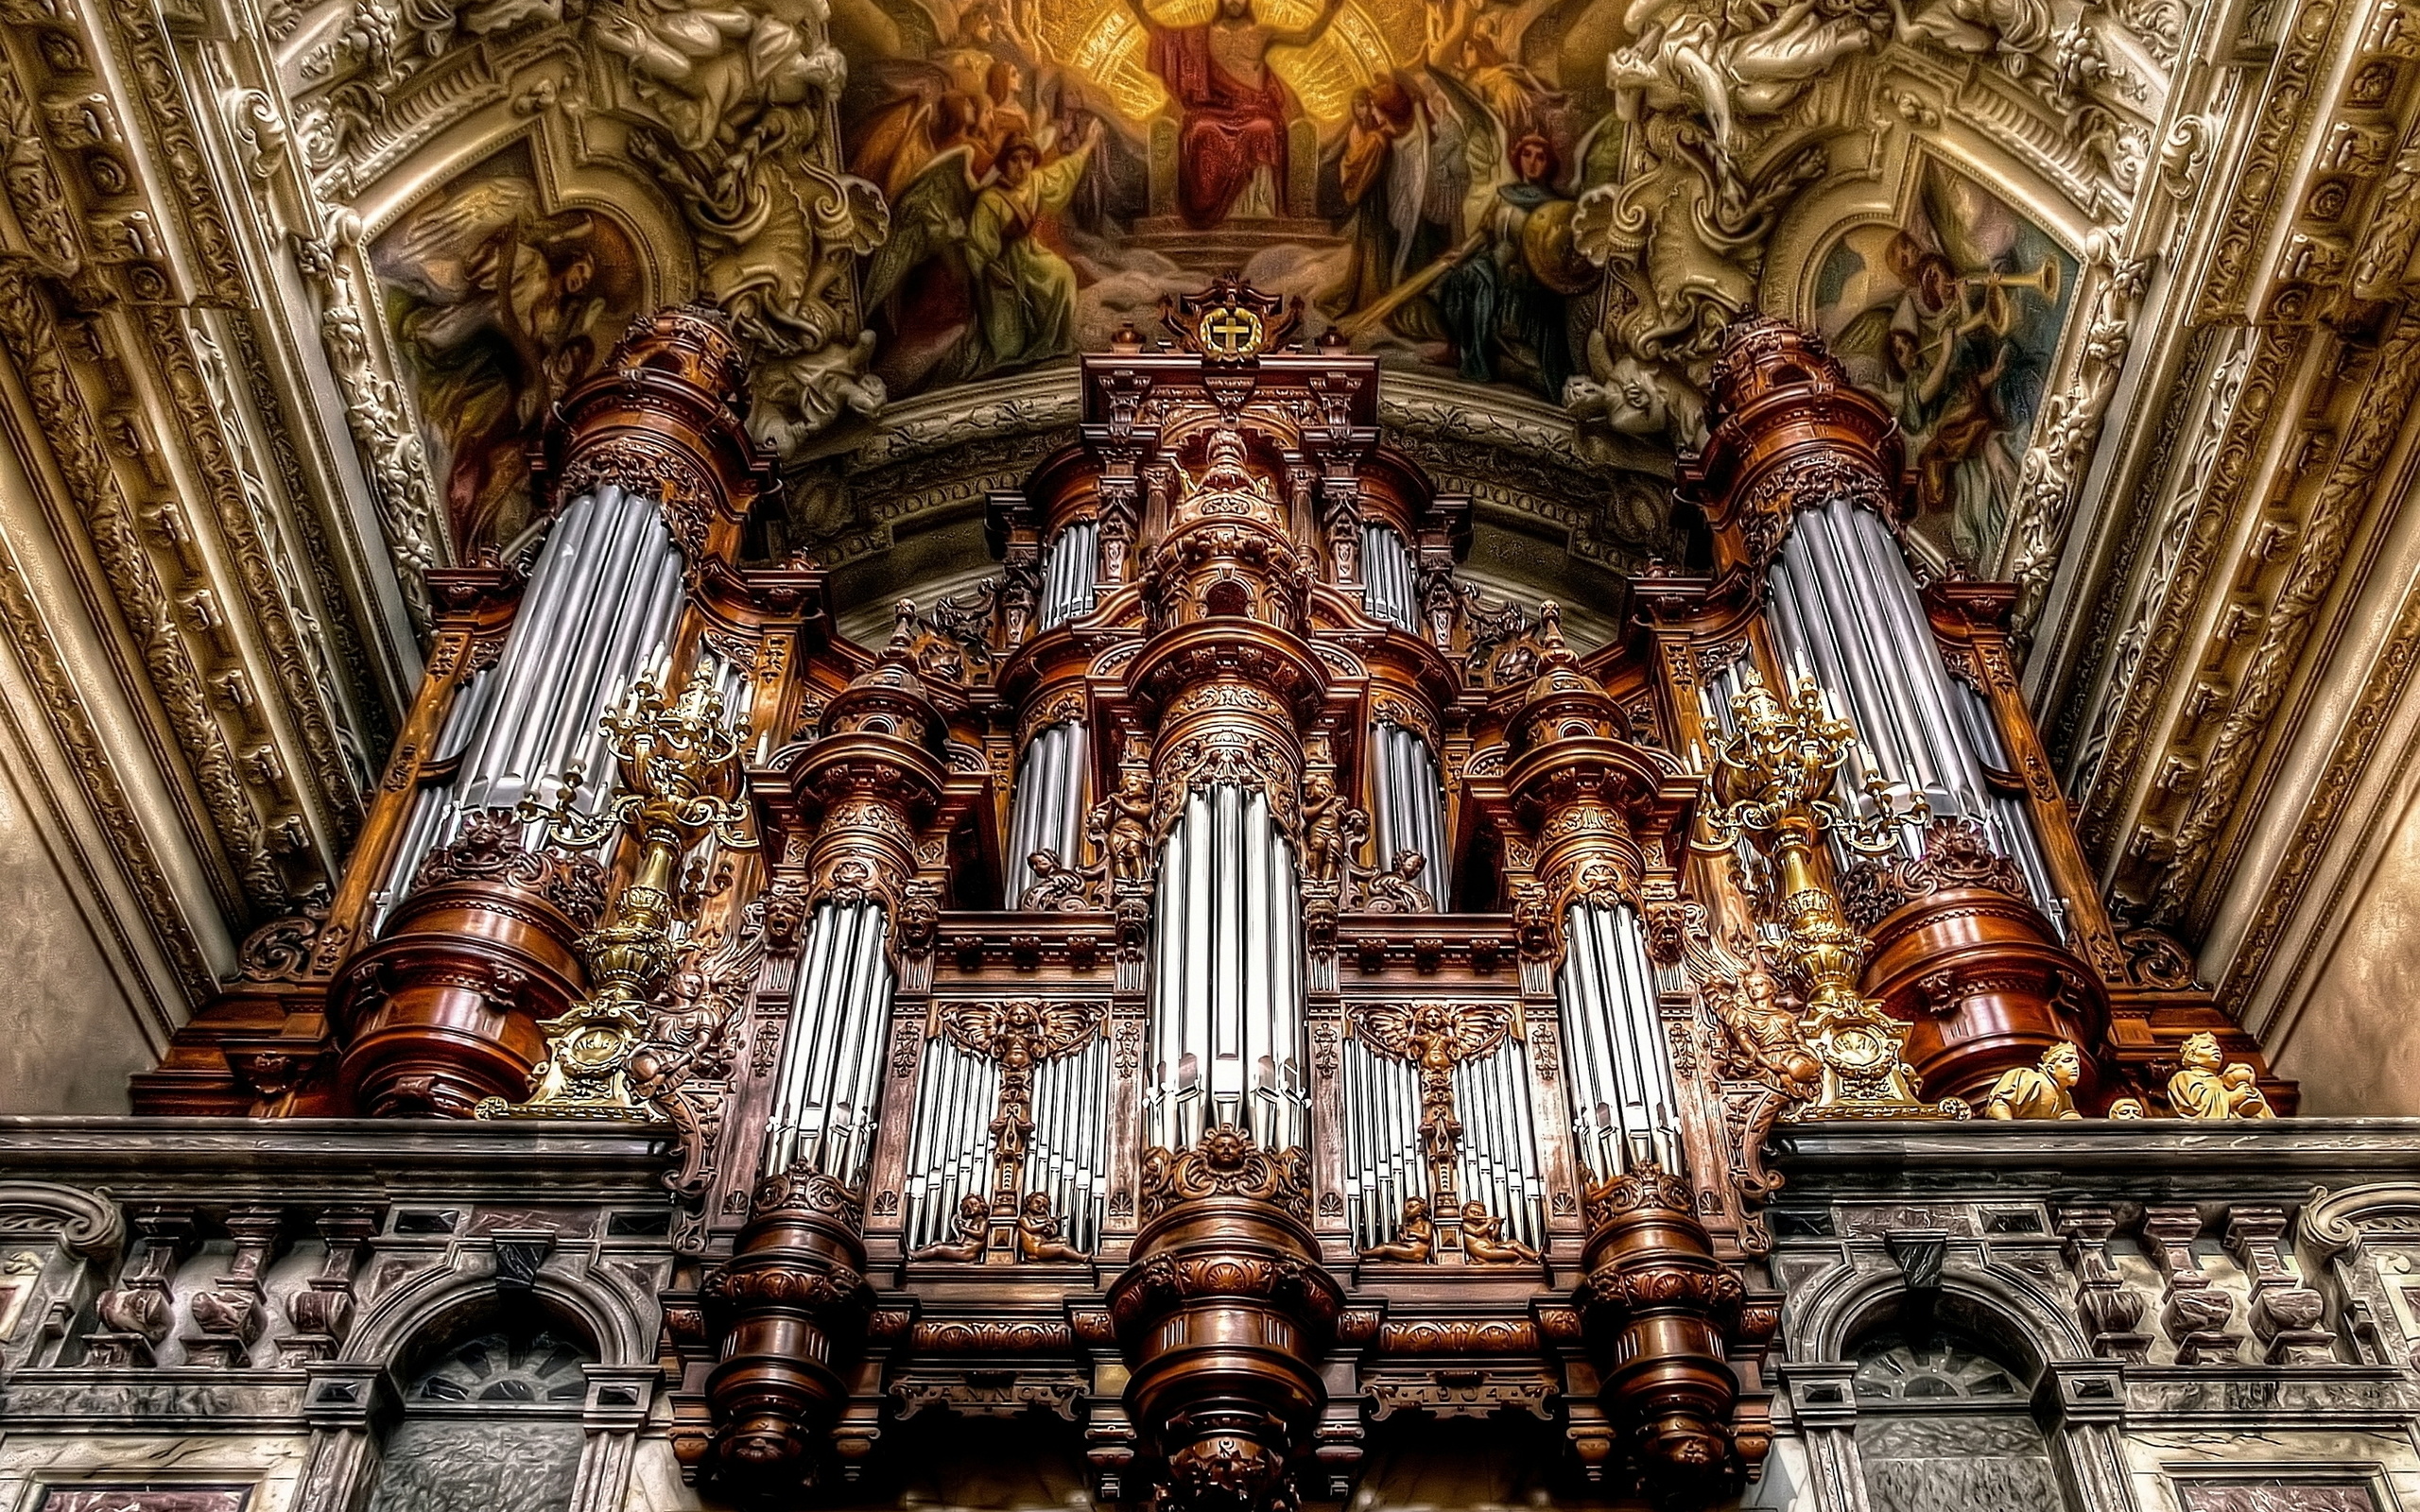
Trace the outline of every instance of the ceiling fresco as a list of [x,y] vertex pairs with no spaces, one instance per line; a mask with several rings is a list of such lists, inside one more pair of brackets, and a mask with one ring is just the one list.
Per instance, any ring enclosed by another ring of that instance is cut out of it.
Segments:
[[850,472],[898,417],[961,401],[970,433],[998,437],[1004,390],[1036,430],[1072,418],[1018,383],[1129,327],[1155,335],[1160,300],[1231,268],[1304,304],[1310,337],[1343,340],[1411,376],[1430,432],[1470,440],[1503,413],[1548,417],[1559,478],[1607,500],[1602,531],[1628,563],[1678,545],[1628,494],[1663,488],[1676,453],[1700,439],[1707,370],[1720,327],[1748,307],[1774,307],[1821,326],[1903,418],[1922,501],[1913,532],[1929,557],[1987,568],[2002,558],[2037,415],[2074,362],[2066,335],[2096,234],[2149,179],[2163,70],[2159,26],[2041,0],[744,0],[706,9],[643,0],[499,0],[461,9],[345,0],[290,15],[282,56],[305,104],[296,125],[330,195],[354,203],[453,555],[510,539],[526,521],[518,449],[531,425],[639,304],[706,294],[730,310],[755,352],[753,430],[790,459],[800,486],[792,542],[825,546],[869,523]]

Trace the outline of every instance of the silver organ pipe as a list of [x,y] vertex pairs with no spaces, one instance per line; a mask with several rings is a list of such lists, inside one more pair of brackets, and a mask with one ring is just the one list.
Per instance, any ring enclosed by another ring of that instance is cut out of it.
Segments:
[[1290,845],[1278,832],[1262,793],[1223,782],[1191,795],[1161,855],[1157,899],[1150,1083],[1144,1101],[1149,1142],[1177,1149],[1191,1146],[1207,1125],[1232,1122],[1248,1128],[1265,1148],[1298,1147],[1308,1143],[1307,1090],[1303,1072],[1305,1040],[1305,966],[1298,885]]
[[1364,523],[1361,532],[1361,569],[1364,610],[1373,618],[1409,631],[1418,630],[1418,605],[1411,554],[1401,534],[1384,524]]
[[[1410,1064],[1374,1052],[1358,1037],[1347,1037],[1340,1060],[1345,1197],[1357,1247],[1366,1247],[1394,1237],[1407,1198],[1429,1196],[1427,1165],[1419,1130],[1421,1100],[1418,1073]],[[1508,1234],[1534,1246],[1542,1234],[1544,1190],[1530,1089],[1527,1045],[1512,1039],[1490,1057],[1458,1065],[1453,1074],[1455,1110],[1464,1128],[1455,1172],[1459,1198],[1482,1202],[1490,1212],[1506,1218]]]
[[[2024,796],[1993,788],[1984,795],[1989,816],[1984,827],[2000,851],[2014,861],[2025,879],[2031,899],[2066,933],[2066,905],[2049,873]],[[1952,682],[1953,701],[1972,744],[1984,765],[2005,772],[2014,768],[1987,700],[1979,692],[1962,683]]]
[[1428,1195],[1425,1159],[1419,1130],[1420,1095],[1417,1073],[1409,1064],[1376,1054],[1358,1037],[1347,1037],[1340,1062],[1340,1084],[1345,1092],[1345,1193],[1357,1247],[1367,1247],[1392,1238],[1406,1199]]
[[[464,809],[510,807],[533,791],[550,798],[552,784],[577,758],[590,756],[597,746],[596,718],[645,663],[660,651],[680,599],[681,558],[652,502],[610,485],[573,504],[564,521],[592,500],[586,529],[568,541],[543,581],[533,578],[530,599],[517,616],[497,671],[501,686],[486,719],[466,748],[458,789]],[[582,768],[586,785],[602,786],[598,770]]]
[[1481,1059],[1461,1061],[1453,1072],[1456,1114],[1465,1127],[1457,1161],[1457,1187],[1461,1199],[1482,1201],[1490,1213],[1505,1218],[1507,1234],[1533,1246],[1542,1244],[1545,1189],[1537,1160],[1538,1147],[1530,1101],[1529,1057],[1525,1041],[1509,1039],[1495,1053]]
[[1036,1126],[1028,1157],[1022,1192],[1043,1192],[1050,1195],[1053,1212],[1067,1220],[1061,1236],[1079,1249],[1089,1251],[1096,1247],[1105,1211],[1108,1188],[1109,1047],[1106,1036],[1097,1034],[1080,1049],[1034,1068],[1033,1088]]
[[962,1196],[988,1196],[992,1149],[990,1124],[997,1105],[998,1067],[992,1059],[968,1053],[942,1036],[927,1042],[919,1084],[904,1187],[906,1239],[910,1249],[951,1238],[951,1224]]
[[774,1175],[803,1163],[855,1187],[871,1154],[895,980],[884,948],[888,919],[881,903],[823,902],[817,905],[801,954],[766,1141],[764,1172]]
[[[457,816],[452,780],[424,785],[414,797],[413,806],[386,879],[373,898],[369,929],[373,936],[393,904],[399,901],[429,851],[436,847],[441,833],[451,832]],[[494,667],[474,673],[461,688],[443,723],[431,760],[439,764],[457,760],[499,686]]]
[[1650,1158],[1673,1174],[1683,1170],[1675,1120],[1676,1088],[1650,962],[1638,919],[1627,903],[1609,908],[1579,902],[1565,913],[1566,956],[1558,983],[1558,999],[1565,1040],[1565,1079],[1573,1105],[1570,1111],[1579,1157],[1597,1179],[1607,1179]]
[[1379,723],[1374,728],[1376,854],[1373,859],[1381,869],[1392,867],[1397,854],[1407,850],[1419,853],[1426,863],[1419,880],[1442,912],[1449,906],[1447,889],[1450,869],[1443,838],[1443,795],[1442,775],[1436,758],[1422,736],[1392,724]]
[[1093,609],[1098,551],[1098,524],[1089,520],[1073,523],[1061,530],[1046,552],[1044,598],[1040,612],[1040,627],[1046,630],[1088,613]]
[[1028,742],[1019,768],[1014,793],[1008,857],[1009,885],[1003,902],[1014,909],[1034,880],[1028,858],[1038,850],[1052,849],[1063,867],[1081,864],[1082,832],[1089,776],[1089,744],[1084,724],[1069,720],[1042,728]]
[[663,653],[682,601],[682,558],[653,502],[610,484],[573,500],[547,532],[496,666],[477,676],[456,700],[434,759],[461,762],[454,780],[423,792],[375,910],[380,920],[431,850],[454,839],[467,812],[515,806],[526,795],[551,801],[554,782],[576,764],[584,776],[579,806],[592,813],[603,800],[609,765],[596,722],[640,669]]
[[[2000,765],[1998,740],[1979,741],[1971,712],[1961,707],[1974,696],[1951,679],[1898,547],[1882,519],[1842,498],[1799,513],[1769,578],[1774,637],[1790,679],[1813,677],[1834,713],[1854,724],[1860,743],[1844,774],[1848,790],[1859,788],[1870,770],[1896,788],[1921,794],[1935,816],[1969,819],[1979,826],[1996,850],[2016,861],[2035,892],[2034,901],[2056,918],[2056,904],[2023,803],[1997,801],[1983,776],[1983,764]],[[1909,825],[1900,838],[1909,854],[1922,853],[1921,828]]]

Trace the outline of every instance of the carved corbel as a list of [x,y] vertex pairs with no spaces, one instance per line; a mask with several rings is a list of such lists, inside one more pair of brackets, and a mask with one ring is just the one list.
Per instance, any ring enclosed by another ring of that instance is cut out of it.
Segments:
[[1150,1149],[1143,1160],[1143,1228],[1135,1239],[1130,1265],[1109,1291],[1108,1304],[1131,1373],[1124,1400],[1129,1416],[1162,1457],[1162,1503],[1179,1512],[1262,1512],[1289,1503],[1288,1476],[1311,1457],[1326,1394],[1321,1367],[1343,1303],[1342,1288],[1322,1265],[1310,1223],[1309,1183],[1302,1151],[1263,1151],[1240,1129],[1219,1125],[1189,1150]]
[[845,1367],[860,1340],[873,1297],[863,1275],[862,1196],[821,1172],[802,1166],[760,1182],[752,1204],[752,1218],[730,1261],[708,1280],[702,1295],[706,1324],[721,1341],[718,1363],[707,1381],[707,1396],[716,1425],[710,1449],[716,1476],[734,1486],[774,1494],[810,1477],[820,1444],[851,1400]]
[[326,1247],[319,1268],[285,1303],[294,1332],[278,1340],[280,1367],[292,1368],[335,1359],[350,1331],[355,1309],[354,1274],[365,1246],[377,1227],[377,1214],[368,1208],[339,1207],[327,1210],[319,1219],[318,1230]]
[[130,1217],[137,1238],[118,1285],[99,1295],[94,1305],[101,1328],[86,1335],[86,1364],[104,1367],[150,1366],[156,1365],[155,1348],[169,1336],[176,1305],[171,1282],[177,1268],[196,1241],[196,1215],[188,1207],[152,1206],[136,1210]]
[[235,1254],[228,1271],[210,1287],[192,1294],[188,1306],[198,1332],[183,1339],[188,1364],[225,1369],[243,1369],[251,1365],[250,1349],[265,1330],[268,1309],[261,1277],[279,1245],[283,1214],[273,1207],[244,1207],[229,1213],[225,1223],[235,1243]]
[[2237,1358],[2242,1336],[2227,1327],[2236,1306],[2233,1297],[2213,1284],[2191,1249],[2203,1228],[2202,1213],[2191,1205],[2148,1205],[2144,1210],[2140,1232],[2166,1282],[2161,1325],[2175,1348],[2178,1365],[2232,1364]]
[[2284,1258],[2282,1243],[2289,1222],[2282,1207],[2238,1206],[2230,1209],[2224,1245],[2250,1280],[2251,1297],[2246,1318],[2261,1349],[2263,1362],[2272,1365],[2335,1364],[2334,1333],[2322,1326],[2327,1309],[2322,1294],[2305,1284]]
[[2109,1254],[2106,1245],[2118,1228],[2115,1217],[2107,1207],[2083,1206],[2060,1209],[2056,1228],[2065,1238],[2064,1254],[2078,1282],[2077,1312],[2097,1357],[2118,1359],[2138,1364],[2146,1362],[2152,1336],[2138,1331],[2147,1302],[2128,1286]]

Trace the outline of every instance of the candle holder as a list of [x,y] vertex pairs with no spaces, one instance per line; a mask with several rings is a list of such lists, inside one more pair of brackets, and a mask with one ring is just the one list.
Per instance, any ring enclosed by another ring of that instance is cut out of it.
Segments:
[[517,816],[525,823],[543,823],[552,838],[578,850],[598,846],[621,832],[639,845],[638,865],[614,898],[609,920],[579,940],[593,990],[566,1011],[538,1024],[547,1037],[546,1057],[533,1076],[531,1097],[518,1105],[489,1097],[475,1108],[478,1118],[664,1118],[664,1114],[630,1090],[629,1061],[646,1040],[651,1005],[661,993],[679,954],[674,888],[680,867],[693,847],[710,837],[728,850],[753,850],[739,759],[741,736],[726,718],[721,696],[706,675],[695,675],[677,697],[668,698],[652,673],[641,673],[599,724],[617,773],[613,796],[593,814],[578,811],[578,774],[567,774],[549,810],[525,800]]
[[1900,827],[1924,823],[1930,811],[1921,797],[1901,798],[1872,773],[1865,783],[1866,809],[1860,813],[1833,799],[1841,767],[1858,742],[1851,725],[1829,716],[1817,685],[1803,679],[1788,705],[1753,672],[1732,702],[1737,730],[1713,742],[1712,802],[1704,816],[1706,833],[1690,844],[1704,853],[1727,853],[1745,840],[1772,868],[1781,954],[1807,989],[1796,1030],[1823,1069],[1818,1093],[1791,1116],[1813,1119],[1971,1116],[1962,1100],[1920,1101],[1920,1083],[1903,1057],[1909,1030],[1858,986],[1872,943],[1850,924],[1837,892],[1815,865],[1814,846],[1826,835],[1856,854],[1876,855],[1893,848]]

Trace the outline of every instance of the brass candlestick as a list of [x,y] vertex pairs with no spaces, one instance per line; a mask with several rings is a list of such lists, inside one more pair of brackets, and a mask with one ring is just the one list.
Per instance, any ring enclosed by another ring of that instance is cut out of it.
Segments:
[[1813,863],[1814,847],[1826,833],[1860,855],[1891,850],[1899,826],[1923,823],[1930,812],[1920,796],[1902,802],[1876,774],[1866,780],[1869,811],[1860,815],[1833,800],[1831,792],[1857,738],[1848,723],[1829,717],[1816,684],[1803,679],[1788,706],[1752,672],[1732,704],[1737,730],[1714,743],[1713,802],[1705,816],[1707,834],[1691,842],[1701,851],[1721,854],[1745,840],[1772,867],[1784,954],[1808,989],[1797,1031],[1823,1068],[1819,1091],[1795,1116],[1808,1118],[1966,1117],[1970,1110],[1958,1099],[1921,1103],[1917,1080],[1903,1057],[1909,1031],[1858,987],[1872,943],[1850,925],[1837,894]]
[[640,845],[638,866],[615,898],[609,920],[579,941],[592,986],[590,996],[537,1026],[547,1034],[547,1057],[534,1075],[532,1094],[520,1105],[489,1098],[475,1108],[480,1117],[662,1118],[630,1090],[628,1062],[647,1038],[649,1011],[676,963],[674,882],[690,849],[710,835],[731,850],[753,849],[739,768],[740,734],[725,718],[721,696],[705,674],[695,675],[678,697],[668,700],[651,675],[642,673],[599,724],[617,770],[614,796],[592,816],[575,810],[576,782],[567,780],[550,811],[524,800],[522,821],[546,823],[554,837],[576,850],[596,846],[623,829]]

